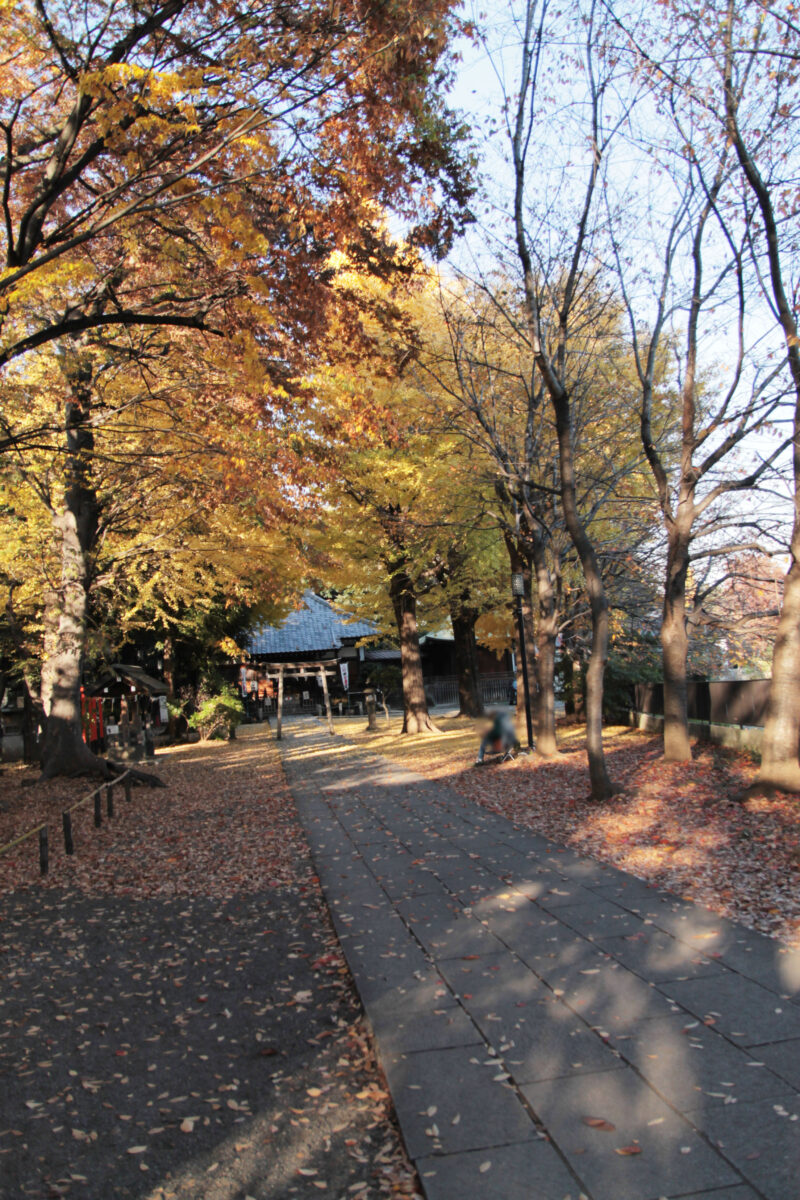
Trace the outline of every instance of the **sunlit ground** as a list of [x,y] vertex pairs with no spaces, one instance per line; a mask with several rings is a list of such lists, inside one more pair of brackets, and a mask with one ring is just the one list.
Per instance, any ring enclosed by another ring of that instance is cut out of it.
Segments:
[[605,803],[590,802],[584,726],[559,727],[560,755],[549,761],[523,755],[514,763],[472,767],[484,723],[450,715],[433,715],[441,734],[404,737],[400,717],[379,718],[379,732],[368,734],[364,717],[336,720],[336,728],[354,742],[451,785],[460,792],[524,826],[743,921],[764,931],[800,941],[800,801],[790,797],[741,799],[757,768],[750,756],[706,744],[695,744],[690,764],[664,764],[659,737],[620,726],[606,728],[604,738],[609,774],[624,792]]

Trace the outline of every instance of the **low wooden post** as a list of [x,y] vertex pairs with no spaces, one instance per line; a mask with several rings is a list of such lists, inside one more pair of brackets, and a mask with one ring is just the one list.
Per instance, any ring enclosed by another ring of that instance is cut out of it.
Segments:
[[283,668],[279,667],[278,688],[277,720],[276,725],[276,740],[282,740],[282,735],[283,702],[284,700],[284,677]]
[[131,787],[132,787],[130,775],[126,775],[123,781],[124,792],[126,801],[130,803],[131,797]]
[[100,790],[98,789],[94,794],[94,824],[98,829],[102,824],[102,811]]
[[74,855],[74,846],[71,813],[65,810],[62,814],[62,818],[64,845],[66,855]]
[[320,671],[326,711],[328,723],[329,732],[332,736],[334,733],[334,729],[330,699],[327,681],[327,673],[324,667]]
[[49,867],[49,855],[48,832],[47,826],[43,826],[39,831],[39,853],[40,871],[41,875],[47,875]]
[[109,783],[106,788],[106,799],[107,815],[109,819],[113,819],[114,815],[113,784]]

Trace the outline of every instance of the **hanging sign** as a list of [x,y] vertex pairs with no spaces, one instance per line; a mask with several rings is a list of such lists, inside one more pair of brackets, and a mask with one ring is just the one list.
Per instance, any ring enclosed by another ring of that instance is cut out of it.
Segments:
[[349,664],[345,661],[341,661],[339,664],[339,668],[342,681],[343,687],[346,692],[349,691]]

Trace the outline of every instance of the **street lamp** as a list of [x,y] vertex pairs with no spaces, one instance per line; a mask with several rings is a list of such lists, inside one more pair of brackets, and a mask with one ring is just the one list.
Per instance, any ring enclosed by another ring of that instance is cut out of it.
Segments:
[[515,609],[517,618],[519,651],[521,657],[527,731],[528,749],[533,751],[533,738],[528,667],[525,643],[525,636],[522,601],[525,593],[524,576],[522,572],[513,572],[511,578],[512,594],[515,599]]

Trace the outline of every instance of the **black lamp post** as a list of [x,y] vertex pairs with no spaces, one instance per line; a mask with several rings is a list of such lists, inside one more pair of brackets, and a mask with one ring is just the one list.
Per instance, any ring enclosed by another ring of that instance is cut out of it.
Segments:
[[519,652],[521,657],[525,706],[528,746],[528,750],[533,750],[533,737],[528,668],[526,650],[522,601],[525,593],[523,572],[514,572],[511,577],[512,593],[515,599],[515,608],[517,620]]

